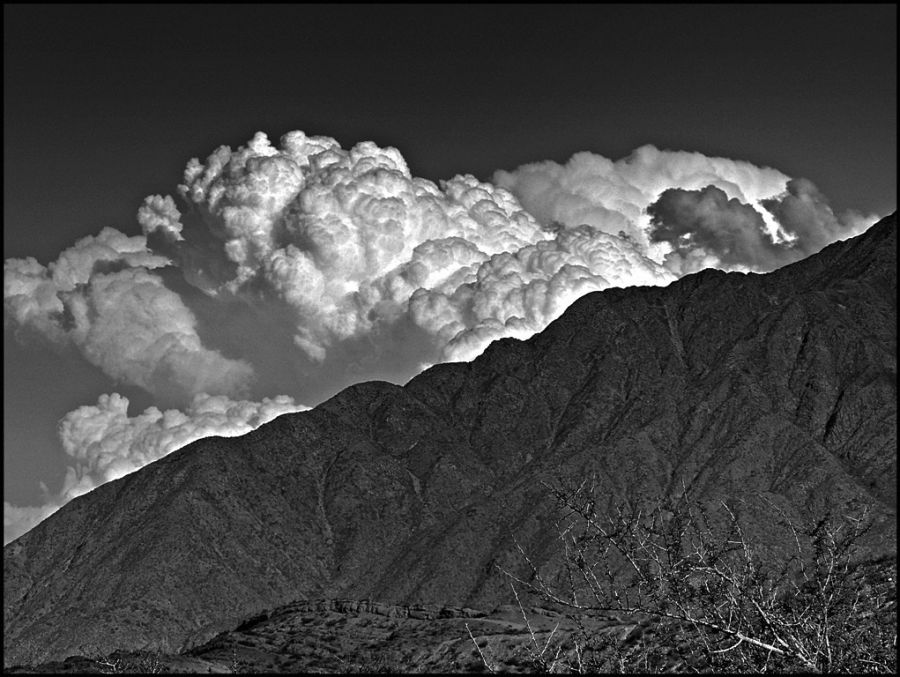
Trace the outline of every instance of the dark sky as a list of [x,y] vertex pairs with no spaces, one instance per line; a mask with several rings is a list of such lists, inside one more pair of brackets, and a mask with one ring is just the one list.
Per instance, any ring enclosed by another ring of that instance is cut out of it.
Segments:
[[[896,5],[696,5],[298,6],[256,5],[4,5],[4,258],[32,255],[45,264],[76,239],[111,225],[131,235],[140,232],[134,217],[144,195],[172,192],[189,157],[205,158],[218,144],[240,145],[261,129],[274,141],[288,130],[333,136],[346,148],[364,139],[399,148],[414,174],[435,180],[466,172],[488,180],[494,170],[546,159],[565,161],[575,151],[589,150],[617,159],[643,143],[745,160],[813,180],[838,209],[852,208],[885,214],[896,207]],[[37,479],[59,483],[62,452],[55,448],[55,422],[67,411],[114,388],[108,380],[83,362],[14,343],[9,329],[4,334],[5,497],[14,501],[31,500]]]

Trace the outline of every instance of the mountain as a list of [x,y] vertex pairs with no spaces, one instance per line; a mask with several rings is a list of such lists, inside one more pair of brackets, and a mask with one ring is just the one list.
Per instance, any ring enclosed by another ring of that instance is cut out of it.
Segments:
[[120,649],[157,648],[171,652],[200,644],[263,609],[309,599],[368,599],[387,604],[451,605],[488,609],[512,601],[508,585],[494,565],[524,571],[514,538],[540,567],[559,560],[554,500],[542,482],[567,486],[593,474],[609,506],[688,491],[701,500],[740,500],[758,538],[774,540],[772,504],[796,519],[866,503],[877,520],[869,542],[872,551],[896,553],[896,215],[891,215],[856,238],[834,244],[806,260],[764,275],[704,271],[663,287],[612,289],[583,296],[544,331],[528,340],[500,339],[473,362],[436,365],[402,387],[377,381],[352,386],[309,412],[285,415],[240,438],[206,438],[69,503],[48,520],[4,548],[4,665],[27,664]]

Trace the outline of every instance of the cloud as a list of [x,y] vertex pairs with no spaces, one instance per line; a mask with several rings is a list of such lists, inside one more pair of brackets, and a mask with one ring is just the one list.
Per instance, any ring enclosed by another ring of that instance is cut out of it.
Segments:
[[835,215],[827,199],[810,180],[800,178],[787,181],[785,192],[776,197],[761,201],[762,206],[771,213],[791,238],[791,245],[800,252],[802,256],[808,256],[819,251],[825,246],[837,240],[846,239],[864,232],[878,217],[874,215],[864,215],[853,210],[849,210],[839,215]]
[[106,227],[97,237],[85,237],[45,267],[32,258],[5,260],[4,265],[4,297],[5,317],[21,330],[31,331],[59,345],[75,347],[85,358],[115,380],[142,387],[149,392],[183,401],[198,393],[241,394],[254,374],[249,363],[224,357],[220,352],[204,347],[196,330],[196,319],[178,294],[170,290],[152,270],[168,265],[168,259],[149,252],[143,236],[130,237]]
[[775,169],[745,162],[681,151],[665,151],[646,144],[617,162],[589,152],[576,153],[566,164],[544,162],[525,165],[512,172],[498,171],[494,176],[495,183],[510,190],[543,225],[557,223],[569,228],[586,223],[606,233],[629,239],[649,258],[679,276],[708,267],[735,270],[766,271],[814,253],[833,240],[859,234],[879,217],[849,212],[836,218],[824,196],[806,179],[793,179]]
[[[756,166],[750,163],[688,152],[660,150],[650,144],[635,149],[629,156],[616,161],[588,152],[577,153],[564,165],[549,161],[524,165],[513,171],[497,171],[494,176],[494,183],[511,191],[529,212],[533,213],[544,225],[555,221],[569,227],[586,223],[612,235],[623,233],[637,241],[642,247],[649,247],[650,222],[645,210],[667,188],[696,190],[709,186],[717,187],[732,199],[751,204],[782,193],[790,177],[775,169]],[[772,233],[778,229],[774,219],[768,218],[765,225]],[[666,249],[650,247],[647,253],[664,255]]]
[[665,256],[665,266],[682,276],[709,267],[766,272],[816,253],[831,242],[858,234],[867,228],[874,219],[850,213],[840,219],[834,215],[825,198],[809,180],[788,180],[785,192],[779,196],[762,200],[760,205],[773,215],[787,239],[775,239],[767,230],[761,211],[735,198],[729,199],[724,191],[711,185],[699,190],[666,189],[646,210],[651,220],[650,241],[669,243],[672,251]]
[[[436,361],[472,359],[497,337],[525,338],[543,329],[580,295],[613,286],[663,285],[704,266],[761,271],[811,253],[836,238],[859,232],[876,219],[849,213],[836,217],[813,184],[751,163],[644,146],[616,162],[589,152],[577,153],[565,164],[540,162],[496,173],[491,184],[466,174],[437,183],[413,176],[399,151],[365,141],[345,150],[335,139],[295,131],[273,143],[261,132],[237,150],[223,145],[203,160],[190,159],[175,195],[149,195],[136,214],[144,235],[131,237],[109,228],[78,242],[45,267],[32,258],[7,260],[4,265],[4,318],[18,330],[76,350],[114,380],[136,386],[181,409],[151,409],[129,418],[125,399],[113,394],[67,415],[60,430],[65,448],[73,462],[61,494],[46,497],[49,505],[144,464],[199,436],[246,428],[266,399],[283,393],[290,408],[298,400],[316,402],[353,382],[375,378],[402,382]],[[18,524],[38,515],[9,506]]]
[[440,337],[443,344],[440,360],[469,360],[479,355],[490,341],[507,336],[526,338],[543,329],[575,300],[586,293],[614,286],[659,285],[673,281],[675,276],[643,256],[632,242],[602,233],[589,225],[559,230],[552,239],[525,246],[515,251],[496,254],[469,270],[465,276],[450,279],[429,289],[420,286],[410,297],[409,306],[414,322]]
[[[493,339],[506,334],[529,335],[543,328],[580,294],[615,284],[666,284],[675,277],[648,258],[631,242],[592,226],[556,231],[536,221],[509,192],[464,174],[438,184],[412,176],[400,152],[365,141],[345,151],[332,139],[291,132],[275,147],[259,132],[245,148],[219,148],[204,163],[190,162],[179,190],[190,209],[182,216],[170,196],[150,196],[138,217],[154,250],[175,260],[190,283],[211,297],[243,299],[258,306],[279,302],[288,310],[294,344],[308,361],[324,365],[330,353],[340,354],[357,341],[382,337],[391,341],[366,343],[372,365],[398,350],[420,357],[401,374],[406,379],[424,363],[450,359],[471,359]],[[396,327],[414,326],[417,347],[398,345]]]
[[188,164],[179,192],[192,208],[183,223],[171,197],[150,196],[138,217],[151,243],[179,264],[187,281],[211,296],[237,296],[255,303],[280,300],[291,310],[295,345],[311,360],[321,363],[333,344],[367,335],[404,314],[411,294],[422,285],[444,281],[497,253],[516,250],[548,236],[508,193],[466,175],[438,185],[412,176],[399,151],[365,142],[345,151],[332,139],[293,132],[284,136],[277,150],[261,132],[236,152],[222,146],[202,164],[195,160]]
[[44,487],[44,506],[22,507],[4,503],[4,545],[24,533],[69,501],[104,483],[126,475],[198,439],[213,436],[227,437],[245,434],[280,415],[309,409],[286,396],[265,398],[260,402],[230,400],[227,396],[196,395],[185,410],[149,408],[135,416],[128,416],[129,399],[116,393],[100,395],[96,405],[82,406],[68,413],[59,423],[59,435],[63,450],[74,462],[67,470],[61,490],[53,495]]
[[686,274],[710,267],[722,267],[730,269],[768,270],[803,257],[793,246],[776,243],[767,232],[761,214],[751,206],[735,198],[729,199],[723,191],[711,185],[699,190],[668,189],[661,194],[658,200],[646,208],[652,223],[650,242],[667,242],[673,250],[665,257],[666,266],[680,274]]

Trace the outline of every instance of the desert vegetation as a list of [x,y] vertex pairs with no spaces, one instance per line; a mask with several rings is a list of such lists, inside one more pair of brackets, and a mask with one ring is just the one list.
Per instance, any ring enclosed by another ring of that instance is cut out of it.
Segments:
[[[739,506],[723,500],[716,505],[694,503],[687,495],[646,505],[625,504],[599,509],[596,482],[587,480],[574,488],[546,485],[558,502],[559,518],[556,524],[563,566],[561,575],[541,570],[524,549],[518,547],[527,576],[503,568],[527,624],[526,595],[562,610],[580,627],[577,633],[531,632],[530,657],[533,669],[545,672],[797,672],[892,673],[896,671],[896,558],[869,558],[861,542],[873,524],[865,508],[842,514],[832,511],[813,522],[801,524],[772,505],[779,522],[766,527],[787,532],[789,545],[780,551],[750,536]],[[592,631],[584,620],[599,615],[632,621],[624,635]],[[475,646],[487,670],[494,671],[489,646]]]

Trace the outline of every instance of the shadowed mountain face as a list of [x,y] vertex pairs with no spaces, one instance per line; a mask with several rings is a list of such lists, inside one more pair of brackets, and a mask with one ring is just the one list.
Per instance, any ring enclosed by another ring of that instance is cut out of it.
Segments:
[[508,586],[493,565],[524,571],[514,537],[541,567],[553,568],[560,555],[552,520],[556,505],[543,483],[571,485],[593,474],[608,505],[688,492],[700,501],[735,501],[758,537],[778,546],[772,505],[797,518],[868,504],[879,520],[870,545],[889,554],[896,550],[896,217],[891,215],[857,238],[832,245],[809,259],[766,275],[704,271],[662,288],[613,289],[584,296],[544,331],[527,341],[498,340],[473,362],[435,366],[402,387],[376,381],[351,387],[310,412],[285,415],[243,437],[202,439],[141,470],[77,499],[4,550],[5,665],[62,659],[71,654],[155,647],[169,651],[203,642],[256,611],[300,599],[342,598],[486,608],[511,601]]

